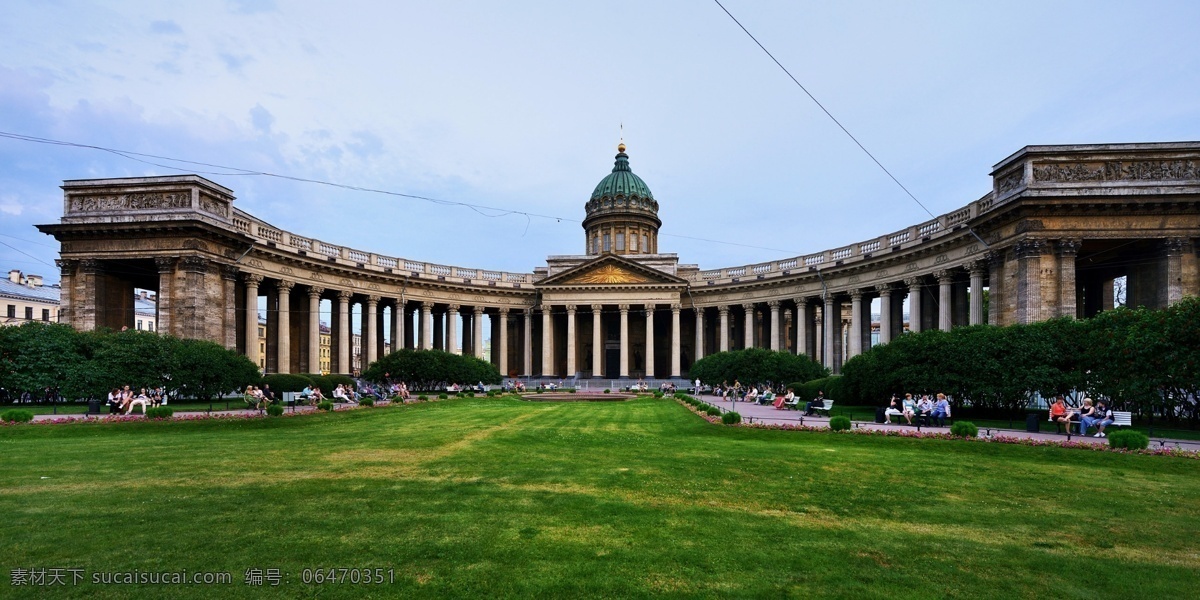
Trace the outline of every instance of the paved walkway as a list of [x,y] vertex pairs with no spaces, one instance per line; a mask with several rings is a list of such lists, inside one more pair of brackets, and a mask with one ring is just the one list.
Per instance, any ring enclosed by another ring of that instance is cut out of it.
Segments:
[[[804,416],[802,410],[779,410],[770,405],[761,405],[745,402],[732,402],[712,396],[704,395],[697,398],[727,411],[733,410],[741,414],[744,421],[754,423],[800,425],[827,427],[830,418],[822,416]],[[1024,430],[980,427],[979,434],[982,438],[999,435],[1012,438],[1106,444],[1108,439],[1074,434],[1070,435],[1041,432],[1028,432]],[[925,432],[948,432],[950,427],[926,427],[914,425],[907,425],[903,417],[893,417],[893,425],[874,423],[872,414],[872,421],[852,421],[854,427],[873,430],[904,429]],[[1200,450],[1200,441],[1156,437],[1151,438],[1151,447],[1157,447],[1161,445],[1172,446],[1188,450]]]

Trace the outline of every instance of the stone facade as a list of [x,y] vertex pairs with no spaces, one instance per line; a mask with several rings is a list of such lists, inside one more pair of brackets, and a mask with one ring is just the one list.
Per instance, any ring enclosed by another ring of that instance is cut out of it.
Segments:
[[[1200,291],[1196,240],[1200,235],[1200,143],[1028,146],[994,166],[992,190],[977,201],[932,220],[840,248],[766,263],[704,270],[659,252],[602,252],[553,257],[529,274],[439,265],[372,253],[283,232],[234,207],[233,192],[197,176],[67,181],[61,223],[39,226],[62,242],[62,319],[79,328],[120,327],[134,287],[159,292],[159,329],[177,335],[215,340],[257,359],[257,305],[265,295],[268,309],[265,369],[272,372],[317,372],[326,353],[333,372],[351,372],[351,330],[362,330],[362,355],[368,364],[390,345],[469,353],[491,360],[507,375],[553,377],[679,377],[695,359],[717,351],[755,346],[808,354],[834,369],[871,345],[871,302],[880,298],[880,342],[885,342],[904,332],[981,323],[1028,323],[1055,317],[1085,317],[1113,306],[1113,280],[1127,278],[1129,304],[1160,308]],[[330,349],[323,353],[320,311],[331,313]],[[605,212],[602,198],[594,226],[629,216]],[[491,353],[484,354],[485,319],[491,331]],[[396,342],[384,339],[385,320]],[[907,297],[910,308],[906,324],[902,307]],[[585,227],[590,245],[597,232]]]

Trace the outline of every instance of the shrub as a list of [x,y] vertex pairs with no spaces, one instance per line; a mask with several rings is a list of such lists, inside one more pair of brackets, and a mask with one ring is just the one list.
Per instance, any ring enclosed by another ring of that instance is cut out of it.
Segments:
[[664,394],[661,390],[656,390],[653,394],[655,398],[661,398],[665,395]]
[[846,401],[842,393],[841,376],[832,376],[806,382],[798,387],[794,387],[795,392],[804,403],[818,396],[818,392],[824,392],[824,397],[828,399]]
[[707,415],[712,416],[717,416],[721,414],[720,409],[714,406],[708,406],[704,411]]
[[468,392],[466,397],[473,398],[475,397],[475,393],[473,392]]
[[267,407],[266,412],[269,416],[275,417],[283,415],[284,411],[283,406],[277,404],[273,404]]
[[369,396],[364,396],[359,399],[359,406],[374,406],[374,399]]
[[7,422],[28,422],[32,420],[35,414],[30,410],[24,409],[12,409],[0,414],[0,419]]
[[302,374],[271,374],[263,377],[262,383],[270,386],[271,390],[277,393],[288,392],[300,392],[307,386],[312,385],[313,381],[311,376]]
[[544,390],[541,388],[537,388],[536,391],[537,394],[542,394]]
[[611,389],[607,388],[605,389],[604,389],[603,393],[607,394],[611,393]]
[[172,418],[174,412],[173,408],[166,406],[150,407],[143,412],[146,419],[167,419]]
[[730,411],[723,414],[722,419],[722,423],[729,425],[740,423],[742,420],[740,413]]
[[494,390],[490,390],[486,392],[487,397],[492,398],[496,396],[496,392]]
[[836,431],[847,431],[851,429],[852,425],[850,420],[848,417],[839,415],[830,419],[829,425],[831,430]]
[[318,410],[326,411],[328,412],[333,410],[333,403],[327,400],[320,402],[317,406]]
[[446,393],[442,393],[437,397],[441,400],[446,400],[448,399],[448,395]]
[[576,389],[575,388],[571,388],[567,391],[572,394],[576,393]]
[[425,395],[421,395],[417,397],[419,401],[428,401],[428,397]]
[[950,433],[955,436],[970,438],[978,437],[978,427],[970,421],[958,421],[953,424],[950,429]]
[[1122,448],[1132,450],[1146,449],[1149,444],[1149,440],[1148,436],[1138,431],[1130,430],[1119,430],[1108,435],[1109,444],[1111,448]]

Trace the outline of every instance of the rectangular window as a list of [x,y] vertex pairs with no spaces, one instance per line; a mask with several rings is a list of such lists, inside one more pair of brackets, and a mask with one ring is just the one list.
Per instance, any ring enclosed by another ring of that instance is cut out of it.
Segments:
[[630,236],[630,250],[635,253],[638,249],[638,237],[635,233]]
[[648,243],[648,236],[644,234],[642,236],[642,244],[643,252],[650,253],[650,247]]
[[625,251],[625,233],[616,233],[616,251]]
[[143,327],[143,321],[139,319],[139,320],[136,321],[136,329],[140,331]]
[[50,310],[48,309],[43,309],[42,312],[42,321],[47,322],[51,321],[50,320]]
[[30,321],[34,320],[33,319],[33,308],[31,307],[25,307],[25,320]]
[[[603,236],[603,251],[608,252],[611,248],[610,243],[611,239],[610,238],[610,234],[606,233]],[[10,312],[12,308],[10,305]]]
[[16,306],[11,304],[7,305],[7,318],[16,318]]
[[149,331],[153,331],[155,330],[154,323],[153,321],[149,321],[148,324],[148,329]]

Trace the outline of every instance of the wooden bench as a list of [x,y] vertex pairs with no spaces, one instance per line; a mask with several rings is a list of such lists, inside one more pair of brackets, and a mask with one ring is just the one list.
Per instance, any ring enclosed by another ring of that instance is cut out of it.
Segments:
[[1125,411],[1112,411],[1114,420],[1113,425],[1116,426],[1131,427],[1132,425],[1131,412]]
[[814,406],[813,409],[815,411],[824,411],[828,417],[828,415],[835,401],[831,399],[824,399],[823,406]]

